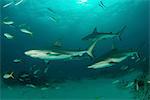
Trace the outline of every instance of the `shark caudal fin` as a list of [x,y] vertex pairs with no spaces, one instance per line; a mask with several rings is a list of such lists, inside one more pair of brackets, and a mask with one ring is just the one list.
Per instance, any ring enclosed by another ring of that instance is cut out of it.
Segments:
[[140,58],[141,58],[142,54],[142,51],[146,45],[146,42],[145,41],[141,43],[138,47],[139,48],[136,48],[135,52],[136,50],[136,56]]
[[98,40],[96,40],[96,42],[95,40],[89,48],[88,47],[87,53],[89,56],[93,58],[94,57],[92,51],[93,53],[93,50]]
[[126,29],[127,25],[125,25],[121,30],[116,33],[118,36],[119,40],[121,40],[121,35],[124,31]]

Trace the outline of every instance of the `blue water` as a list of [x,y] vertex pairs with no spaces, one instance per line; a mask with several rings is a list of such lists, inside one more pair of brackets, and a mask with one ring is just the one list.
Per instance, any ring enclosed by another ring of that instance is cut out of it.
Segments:
[[[1,21],[7,17],[12,21],[14,21],[14,26],[5,25],[2,22],[1,27],[1,72],[2,93],[2,99],[6,100],[9,99],[17,99],[21,97],[17,95],[18,87],[26,87],[26,83],[21,83],[17,81],[17,79],[21,73],[32,73],[30,70],[35,64],[37,69],[40,69],[39,79],[38,81],[33,79],[34,82],[26,82],[29,83],[36,83],[37,87],[46,82],[53,80],[60,84],[66,83],[68,87],[73,85],[72,81],[79,84],[73,87],[81,88],[76,91],[83,91],[82,88],[83,85],[80,86],[80,81],[85,80],[94,80],[94,82],[87,85],[89,88],[89,92],[93,85],[98,85],[95,87],[99,87],[98,84],[94,84],[95,80],[98,80],[99,84],[107,88],[99,88],[92,93],[88,93],[94,96],[91,100],[102,100],[97,96],[95,96],[100,91],[107,90],[112,87],[110,86],[108,88],[106,84],[110,85],[112,83],[110,81],[117,79],[134,80],[140,74],[149,75],[149,63],[148,65],[149,57],[149,4],[149,0],[102,0],[105,6],[104,8],[99,6],[100,0],[88,0],[84,3],[79,3],[80,0],[23,0],[19,5],[15,6],[15,2],[11,5],[5,8],[1,7]],[[24,54],[25,51],[35,49],[44,49],[46,50],[51,49],[53,43],[59,39],[62,43],[62,49],[69,50],[76,50],[81,49],[86,50],[90,46],[91,42],[84,41],[80,40],[85,36],[92,33],[93,30],[96,26],[99,32],[116,32],[121,29],[124,25],[128,25],[125,31],[121,36],[121,42],[118,38],[99,41],[93,51],[94,59],[85,59],[66,61],[51,61],[48,65],[42,60],[29,57]],[[132,49],[139,50],[142,59],[146,58],[146,61],[142,63],[138,64],[129,60],[117,65],[110,68],[98,69],[96,70],[88,69],[87,66],[92,64],[96,58],[100,57],[111,49],[113,42],[118,48],[125,49]],[[123,100],[126,95],[121,97],[118,92],[114,92],[113,96],[107,95],[101,97],[105,100],[109,99],[110,100],[115,99]],[[68,100],[70,96],[73,99],[80,100],[87,99],[84,93],[80,92],[76,99],[73,95],[72,97],[74,89],[69,89]],[[18,25],[25,24],[34,34],[31,36],[27,34],[20,32]],[[3,79],[2,75],[8,72],[14,72],[15,79]],[[134,71],[130,73],[127,71],[120,71],[120,67],[124,65],[128,65],[130,69],[134,68]],[[5,90],[6,87],[11,87],[17,92],[9,96],[5,96],[10,92]],[[9,40],[5,36],[4,38],[4,33],[9,33],[13,35],[15,39]],[[1,6],[2,6],[16,0],[1,0]],[[57,94],[56,97],[48,97],[44,99],[54,100],[61,99]],[[13,63],[13,59],[22,59],[24,63]],[[42,70],[47,66],[49,67],[47,74],[42,74]],[[57,18],[56,22],[48,18],[53,15]],[[32,100],[32,96],[29,96],[29,99],[25,96],[21,98],[26,100]],[[105,93],[113,93],[113,91],[122,91],[115,89],[117,90],[110,89],[110,91]],[[33,90],[33,97],[39,91]],[[46,9],[50,8],[55,12],[53,13]],[[68,79],[71,83],[67,83]],[[59,94],[64,95],[63,94],[64,91]],[[55,95],[55,92],[51,94]],[[41,100],[43,98],[37,98]],[[49,94],[47,92],[45,94]],[[128,90],[121,90],[126,91]]]

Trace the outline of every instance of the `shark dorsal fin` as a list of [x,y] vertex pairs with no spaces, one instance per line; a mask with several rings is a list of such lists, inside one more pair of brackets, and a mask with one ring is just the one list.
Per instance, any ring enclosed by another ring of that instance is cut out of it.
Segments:
[[97,28],[95,26],[93,33],[93,34],[97,34]]

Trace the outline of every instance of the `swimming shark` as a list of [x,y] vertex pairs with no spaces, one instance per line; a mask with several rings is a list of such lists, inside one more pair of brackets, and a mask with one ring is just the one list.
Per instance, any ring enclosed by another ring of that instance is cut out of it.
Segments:
[[88,68],[96,69],[101,68],[112,67],[112,66],[122,62],[123,61],[129,58],[130,56],[132,60],[133,59],[139,58],[138,52],[134,50],[121,50],[114,48],[113,49],[99,58],[98,58],[97,62],[93,64],[88,66]]
[[29,50],[24,53],[26,55],[33,58],[36,58],[44,60],[46,62],[48,62],[52,60],[73,60],[75,58],[79,57],[79,58],[85,54],[87,54],[91,57],[93,57],[93,56],[92,52],[95,46],[97,41],[94,41],[91,45],[87,50],[81,50],[67,51],[59,49],[55,50],[51,49],[53,50]]
[[124,26],[121,30],[115,33],[109,32],[98,32],[96,26],[94,29],[92,33],[82,38],[82,40],[94,41],[97,40],[102,40],[110,38],[119,37],[120,41],[121,39],[120,35],[121,37],[121,33],[123,33],[123,32],[127,26]]

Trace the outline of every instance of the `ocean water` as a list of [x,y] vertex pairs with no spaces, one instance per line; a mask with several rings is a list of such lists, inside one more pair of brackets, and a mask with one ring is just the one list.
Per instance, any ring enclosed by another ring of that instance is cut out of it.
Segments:
[[[0,62],[1,70],[0,74],[1,78],[0,100],[150,100],[150,91],[149,56],[149,8],[150,0],[1,0],[1,32],[0,36],[1,40],[0,50],[1,60]],[[92,52],[94,57],[89,57],[88,54],[77,55],[77,59],[48,60],[50,62],[44,62],[44,60],[25,55],[25,52],[29,50],[51,50],[54,48],[61,51],[61,53],[67,52],[60,50],[73,50],[71,51],[86,50],[90,47],[93,41],[84,41],[82,38],[92,33],[96,26],[98,32],[118,32],[123,26],[127,26],[120,36],[121,40],[118,37],[99,40],[94,48]],[[88,66],[93,64],[103,58],[103,55],[110,51],[112,49],[112,45],[121,50],[133,50],[139,53],[139,59],[135,59],[133,60],[129,57],[125,60],[110,67],[93,69],[88,68]],[[13,77],[4,77],[13,73]],[[27,30],[22,33],[21,29]],[[5,36],[8,35],[12,36]]]

